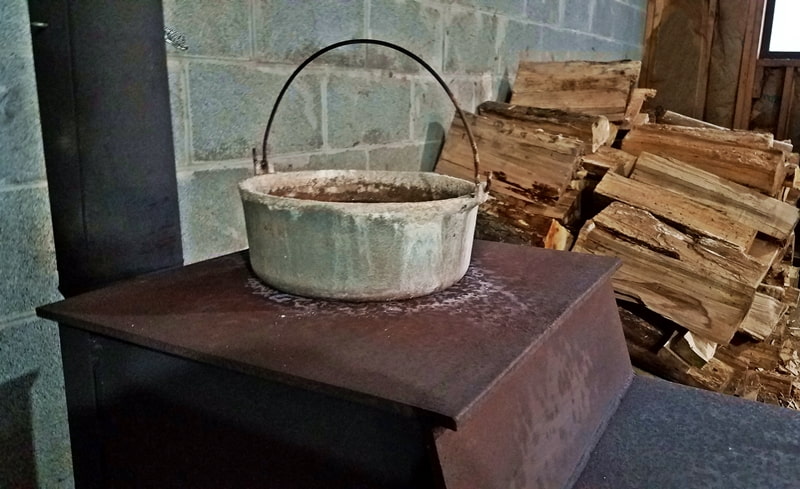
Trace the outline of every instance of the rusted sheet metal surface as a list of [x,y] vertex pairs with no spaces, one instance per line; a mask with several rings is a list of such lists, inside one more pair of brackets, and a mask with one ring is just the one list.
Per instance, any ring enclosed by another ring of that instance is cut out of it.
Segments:
[[[341,303],[300,298],[277,292],[261,283],[248,268],[246,253],[226,256],[173,271],[142,277],[38,309],[41,316],[79,328],[197,360],[296,385],[388,407],[408,406],[437,415],[437,422],[454,430],[469,418],[490,389],[509,372],[509,367],[527,354],[553,326],[568,317],[604,284],[618,264],[614,259],[476,241],[471,268],[457,285],[435,295],[404,301],[380,303]],[[547,347],[544,351],[566,361],[562,353]],[[595,336],[586,346],[597,348]]]
[[514,488],[545,489],[569,487],[578,475],[606,424],[616,409],[633,376],[611,286],[607,283],[565,317],[559,325],[553,327],[549,336],[494,386],[490,395],[456,431],[442,431],[436,440],[441,466],[448,489],[501,489]]

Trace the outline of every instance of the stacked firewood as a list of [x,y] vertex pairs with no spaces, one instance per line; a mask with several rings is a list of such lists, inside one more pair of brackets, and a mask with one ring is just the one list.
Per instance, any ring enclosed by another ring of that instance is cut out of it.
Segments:
[[[564,250],[570,247],[581,224],[588,190],[608,169],[626,175],[636,158],[612,147],[620,127],[630,127],[647,119],[640,114],[642,102],[654,92],[634,88],[638,80],[640,62],[595,63],[578,61],[563,63],[521,63],[510,104],[491,102],[481,103],[476,114],[468,117],[480,151],[482,170],[494,172],[493,197],[479,212],[478,237]],[[465,130],[459,119],[455,120],[449,132],[437,166],[439,172],[469,179],[472,171]]]
[[784,191],[794,187],[794,159],[767,134],[706,127],[648,124],[633,128],[623,139],[621,149],[638,157],[629,179],[605,176],[595,192],[610,204],[583,226],[573,251],[612,255],[622,259],[622,266],[613,281],[621,302],[623,323],[634,363],[667,378],[713,390],[789,405],[797,402],[798,346],[793,343],[787,312],[796,308],[799,296],[796,268],[792,266],[798,211],[796,203],[783,201],[796,192]]
[[[480,149],[482,168],[494,172],[493,198],[480,209],[477,237],[617,257],[622,263],[613,280],[633,364],[662,377],[695,386],[788,405],[800,401],[800,327],[796,331],[787,314],[795,308],[800,297],[797,269],[792,266],[800,190],[795,183],[797,157],[788,143],[775,141],[771,135],[723,129],[670,112],[658,113],[658,124],[650,123],[651,116],[641,112],[643,102],[655,92],[637,88],[639,66],[638,62],[521,63],[510,104],[487,102],[468,118]],[[454,120],[436,171],[470,179],[470,157],[464,127]]]

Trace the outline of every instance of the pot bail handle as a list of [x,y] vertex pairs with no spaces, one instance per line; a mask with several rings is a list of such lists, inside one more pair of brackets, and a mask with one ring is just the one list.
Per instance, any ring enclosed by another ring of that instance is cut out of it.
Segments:
[[[474,173],[474,181],[476,186],[480,186],[479,171],[480,164],[478,150],[471,128],[463,112],[449,87],[437,72],[422,59],[418,56],[404,48],[386,41],[371,39],[352,39],[335,43],[321,49],[310,56],[298,66],[285,83],[278,95],[269,117],[262,142],[262,155],[261,162],[257,160],[256,151],[253,147],[253,155],[254,165],[260,165],[263,170],[269,168],[267,157],[267,147],[270,130],[279,105],[285,93],[292,82],[303,69],[314,60],[327,52],[343,46],[355,44],[372,44],[390,48],[408,56],[421,65],[432,75],[444,90],[453,104],[458,115],[463,123],[473,153]],[[487,188],[491,179],[491,175],[487,171]]]

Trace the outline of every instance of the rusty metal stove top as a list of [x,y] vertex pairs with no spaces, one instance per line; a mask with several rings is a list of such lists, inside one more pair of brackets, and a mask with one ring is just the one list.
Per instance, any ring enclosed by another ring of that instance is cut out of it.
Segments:
[[578,305],[617,265],[614,259],[476,241],[471,269],[458,284],[440,293],[406,301],[379,303],[344,303],[302,298],[274,291],[258,280],[248,267],[246,252],[226,256],[171,271],[145,276],[40,308],[39,315],[74,327],[225,368],[394,409],[409,407],[432,414],[442,425],[455,430],[497,380],[513,369],[515,364],[570,308]]

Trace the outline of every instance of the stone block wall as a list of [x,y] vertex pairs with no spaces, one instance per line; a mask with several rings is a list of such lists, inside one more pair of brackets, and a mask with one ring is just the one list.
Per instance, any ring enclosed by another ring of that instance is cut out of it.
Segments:
[[0,4],[0,488],[73,488],[71,460],[57,324],[35,318],[34,307],[59,299],[52,230],[40,126],[27,0],[3,0]]
[[[168,47],[168,56],[185,262],[193,262],[246,247],[243,218],[235,183],[252,173],[251,147],[258,146],[277,92],[292,70],[312,52],[336,41],[353,38],[375,38],[397,43],[425,59],[443,76],[467,111],[486,100],[504,100],[508,95],[520,59],[547,60],[589,59],[593,60],[640,59],[647,0],[235,0],[223,2],[199,2],[195,0],[164,0],[165,24],[185,34],[190,47],[187,52]],[[330,168],[392,169],[412,170],[431,169],[454,112],[448,100],[429,75],[401,54],[376,46],[352,46],[328,53],[307,68],[296,81],[280,107],[270,139],[270,153],[279,171]]]

